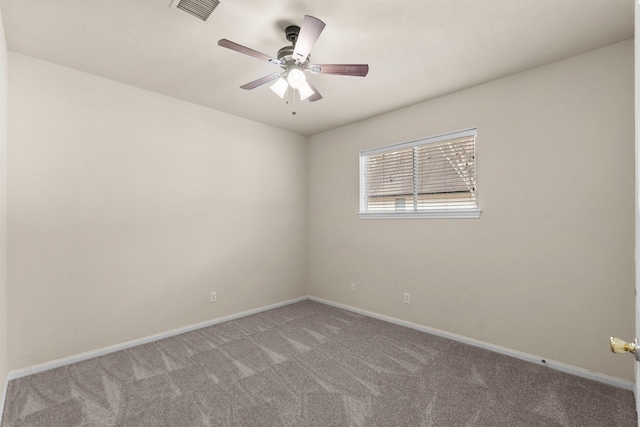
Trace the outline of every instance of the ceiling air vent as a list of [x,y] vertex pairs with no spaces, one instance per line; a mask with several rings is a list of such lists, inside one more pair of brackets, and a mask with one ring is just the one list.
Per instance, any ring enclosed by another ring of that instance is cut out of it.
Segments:
[[204,21],[206,21],[216,7],[218,6],[219,2],[218,0],[174,0],[172,4],[176,7]]

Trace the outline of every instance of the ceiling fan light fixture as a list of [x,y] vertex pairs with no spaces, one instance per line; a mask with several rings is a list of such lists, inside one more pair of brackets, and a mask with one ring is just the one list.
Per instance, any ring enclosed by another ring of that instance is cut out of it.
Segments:
[[314,91],[306,81],[305,83],[301,85],[298,89],[300,96],[300,100],[302,101],[306,99],[315,93]]
[[[299,92],[300,99],[315,102],[323,98],[311,81],[307,81],[305,72],[365,77],[369,70],[368,64],[327,64],[311,65],[310,52],[325,27],[325,23],[311,15],[305,15],[301,26],[290,25],[286,28],[285,33],[286,38],[292,45],[281,48],[275,58],[227,39],[219,39],[218,45],[245,55],[279,66],[283,71],[271,74],[241,86],[240,89],[251,90],[276,80],[269,88],[288,103],[295,101],[295,89]],[[219,0],[173,0],[174,2],[191,1],[221,1]]]
[[290,86],[295,89],[300,89],[300,87],[306,84],[306,77],[304,73],[301,69],[297,68],[292,68],[288,73],[287,80]]
[[284,78],[280,77],[281,78],[278,78],[274,84],[270,86],[270,89],[279,96],[279,97],[284,99],[285,96],[289,85],[288,84],[286,80]]

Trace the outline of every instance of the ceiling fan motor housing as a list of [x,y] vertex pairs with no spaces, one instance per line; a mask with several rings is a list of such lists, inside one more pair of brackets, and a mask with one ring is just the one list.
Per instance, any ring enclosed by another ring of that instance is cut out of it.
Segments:
[[[280,49],[277,54],[277,59],[281,61],[283,68],[287,68],[288,65],[295,63],[295,61],[293,58],[293,54],[295,47],[294,45],[290,46],[286,46]],[[302,68],[307,69],[310,62],[311,55],[309,55],[305,61],[303,65],[302,63]]]

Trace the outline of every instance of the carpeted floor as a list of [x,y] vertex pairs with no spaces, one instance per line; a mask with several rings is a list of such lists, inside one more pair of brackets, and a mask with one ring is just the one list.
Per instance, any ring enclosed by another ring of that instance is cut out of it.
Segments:
[[310,301],[299,303],[213,326],[10,382],[2,427],[148,426],[152,427],[241,426],[636,426],[635,401],[631,392],[572,376],[537,365]]

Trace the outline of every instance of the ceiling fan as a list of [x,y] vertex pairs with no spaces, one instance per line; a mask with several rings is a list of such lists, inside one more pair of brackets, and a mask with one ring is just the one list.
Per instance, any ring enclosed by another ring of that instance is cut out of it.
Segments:
[[241,86],[242,89],[251,90],[274,80],[277,80],[270,88],[279,96],[284,99],[291,87],[293,92],[298,91],[301,100],[307,99],[312,102],[322,99],[322,95],[305,76],[305,72],[363,77],[367,75],[369,68],[367,64],[310,64],[310,52],[325,27],[325,23],[319,19],[309,15],[305,15],[301,26],[288,26],[285,31],[286,39],[293,44],[282,48],[277,52],[277,59],[226,39],[219,40],[218,45],[259,59],[281,67],[284,71],[271,74]]

